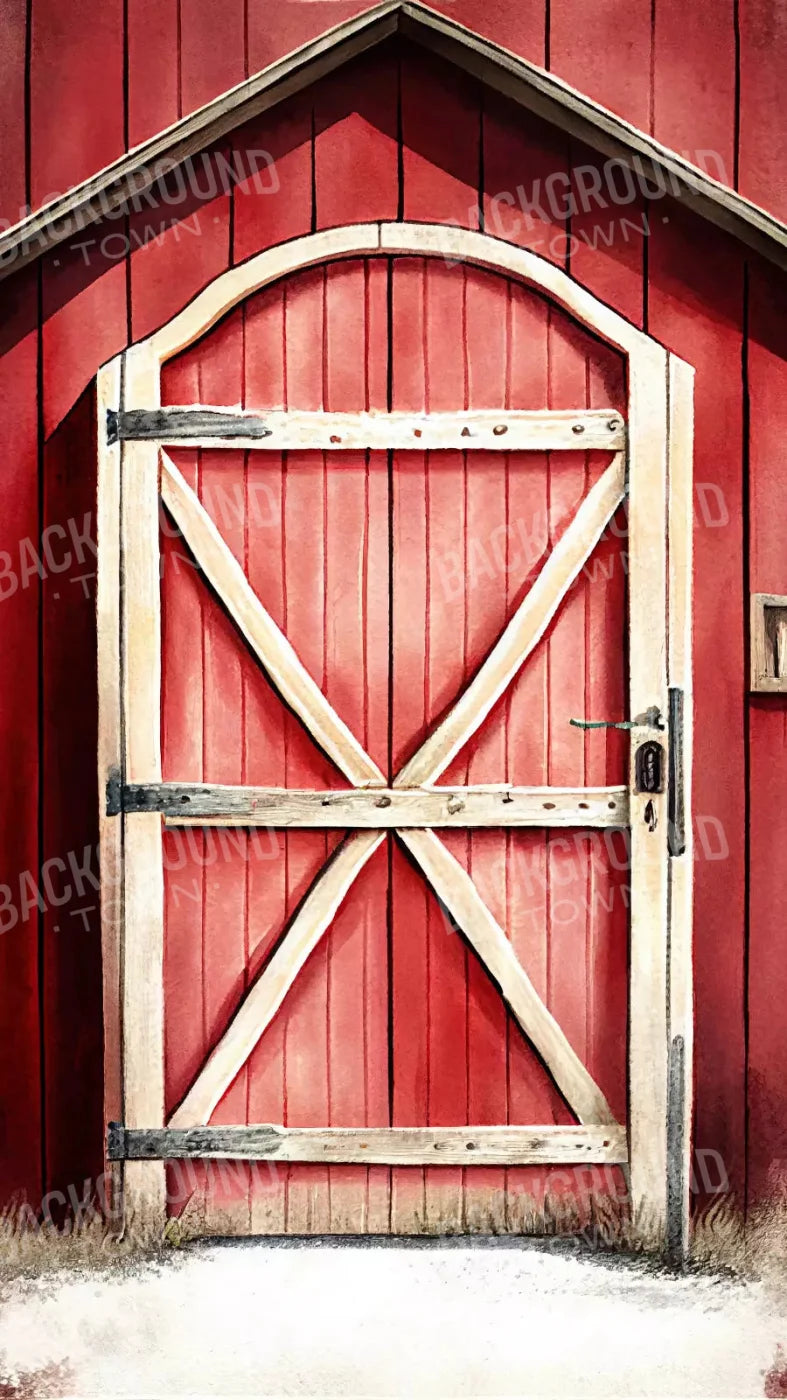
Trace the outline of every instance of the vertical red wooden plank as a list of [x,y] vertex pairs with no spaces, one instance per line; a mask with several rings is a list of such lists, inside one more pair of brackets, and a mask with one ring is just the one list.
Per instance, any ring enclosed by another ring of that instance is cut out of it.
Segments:
[[128,124],[128,144],[131,148],[153,137],[174,123],[181,114],[179,103],[179,55],[178,48],[179,0],[126,0],[127,12]]
[[[590,831],[578,850],[587,850],[587,897],[588,923],[586,1021],[587,1025],[587,1065],[621,1122],[626,1118],[626,1061],[628,1005],[628,842],[625,832]],[[627,522],[625,508],[621,507],[581,574],[586,606],[586,707],[589,716],[621,718],[627,714]],[[592,786],[627,783],[627,739],[624,732],[612,729],[592,729],[584,733],[586,782]],[[624,364],[620,358],[601,346],[594,346],[588,356],[588,395],[590,407],[613,407],[625,414]],[[590,454],[591,474],[594,480],[600,466],[605,466],[609,455]]]
[[[493,562],[494,543],[505,535],[508,479],[507,454],[474,452],[466,454],[467,625],[466,682],[471,677],[506,624],[506,597],[500,574]],[[507,1013],[499,991],[475,956],[469,954],[467,972],[468,1122],[500,1124],[507,1122]],[[465,273],[465,341],[466,385],[463,406],[471,408],[504,408],[507,384],[508,283],[504,279],[470,268]],[[505,929],[505,833],[472,832],[467,840],[468,870],[487,905]],[[465,1230],[498,1233],[505,1231],[505,1171],[501,1168],[475,1168],[464,1171]],[[480,732],[458,757],[467,784],[504,781],[506,762],[505,706]]]
[[651,77],[652,45],[651,0],[632,0],[623,7],[615,0],[603,0],[594,6],[592,24],[578,22],[577,10],[570,0],[552,0],[549,9],[549,68],[586,96],[615,112],[640,129],[649,131],[651,122]]
[[485,91],[483,121],[484,224],[487,233],[527,248],[560,265],[565,262],[569,193],[569,143],[565,133],[514,106],[503,98]]
[[546,32],[546,4],[536,3],[525,7],[513,0],[472,0],[443,0],[433,7],[455,21],[492,40],[496,43],[540,66],[544,66]]
[[364,0],[332,0],[329,20],[319,4],[315,10],[297,0],[280,0],[274,9],[249,5],[248,10],[248,37],[249,73],[254,73],[322,33],[330,25],[336,25],[356,14],[361,13],[365,7]]
[[[323,687],[325,683],[325,454],[304,452],[288,454],[284,504],[285,631],[311,675]],[[327,1006],[327,946],[324,938],[305,966],[289,999],[285,1032],[286,1120],[291,1126],[328,1123]],[[286,318],[286,407],[320,409],[323,394],[324,270],[319,269],[303,274],[288,288]],[[327,1232],[331,1223],[328,1170],[319,1166],[295,1165],[290,1168],[287,1204],[287,1231],[295,1234]],[[314,869],[314,853],[327,854],[327,843],[322,835],[296,832],[288,834],[288,884],[290,912]],[[290,736],[298,722],[288,715],[288,744],[286,778],[288,786],[330,786],[336,782],[336,770],[316,753],[308,759],[290,748]]]
[[[547,867],[544,831],[507,833],[505,891],[506,925],[514,950],[540,996],[546,999],[547,939],[546,910]],[[507,616],[524,594],[548,546],[548,459],[546,454],[514,454],[509,457],[506,530],[503,557]],[[547,698],[547,645],[543,641],[512,683],[505,704],[506,746],[505,781],[545,786],[547,779],[548,708]],[[530,409],[545,405],[548,398],[548,304],[514,282],[509,286],[506,322],[506,407]],[[560,1109],[561,1099],[512,1016],[508,1017],[508,1116],[511,1123],[549,1122]],[[539,1175],[536,1169],[518,1168],[507,1171],[506,1192],[507,1228],[532,1230]]]
[[127,343],[126,256],[127,246],[125,234],[102,222],[94,231],[85,231],[91,246],[61,249],[45,258],[42,265],[44,322],[43,329],[44,429],[47,437],[53,434],[95,375],[97,367],[117,354]]
[[[477,0],[442,0],[432,8],[533,62],[544,64],[545,27],[544,4],[539,3],[525,9],[515,0],[493,0],[490,4]],[[249,15],[249,65],[252,73],[319,35],[328,23],[319,7],[314,11],[300,0],[281,0],[273,13],[251,7]],[[362,0],[333,0],[330,9],[330,24],[335,25],[363,12],[367,7]]]
[[[165,873],[164,1005],[165,1106],[168,1113],[173,1112],[195,1078],[208,1052],[204,1021],[203,915],[205,866],[208,849],[204,830],[186,829],[165,833],[162,850]],[[162,770],[165,781],[204,781],[203,610],[207,603],[206,586],[173,522],[162,509]],[[168,1171],[169,1212],[179,1216],[189,1201],[197,1213],[204,1210],[206,1199],[206,1169],[202,1163],[175,1163]],[[183,356],[163,368],[161,394],[163,404],[200,402],[199,360],[194,356]],[[188,485],[196,492],[199,478],[199,453],[180,450],[173,456]]]
[[26,119],[26,55],[28,6],[25,0],[10,0],[3,8],[3,39],[0,48],[0,130],[3,134],[3,160],[0,172],[0,219],[7,220],[9,225],[16,223],[23,215],[27,200],[26,139],[25,125]]
[[[713,7],[684,5],[680,0],[660,0],[654,9],[653,94],[653,135],[666,146],[683,154],[724,184],[735,187],[736,63],[736,27],[739,7],[731,0]],[[740,7],[745,16],[749,5]]]
[[571,141],[570,235],[565,241],[566,263],[572,275],[601,300],[609,304],[636,326],[643,325],[643,276],[644,244],[652,225],[665,217],[664,199],[645,200],[640,182],[619,163],[610,161],[577,141]]
[[[427,662],[424,633],[428,571],[427,474],[426,453],[392,454],[391,652],[393,665],[390,772],[395,774],[427,732]],[[428,1003],[427,890],[398,844],[393,844],[391,867],[390,921],[392,993],[393,1123],[396,1127],[428,1123]],[[421,410],[425,408],[424,363],[424,261],[406,258],[392,263],[392,408]],[[421,1233],[425,1227],[425,1171],[420,1168],[394,1168],[391,1173],[391,1229],[393,1233]]]
[[[588,913],[586,859],[570,833],[552,832],[547,839],[547,1003],[580,1059],[586,1061],[586,1025]],[[565,597],[547,640],[548,714],[548,783],[552,786],[582,785],[585,781],[585,748],[582,730],[570,726],[570,718],[583,718],[587,708],[586,676],[587,672],[585,581],[581,580]],[[584,347],[574,327],[560,313],[552,312],[549,319],[548,349],[549,359],[548,405],[552,409],[587,406],[587,380]],[[549,459],[548,510],[551,548],[568,525],[588,488],[588,469],[586,453],[551,453]],[[569,1170],[573,1193],[577,1194],[576,1172]]]
[[695,519],[695,617],[702,620],[694,629],[695,763],[694,801],[696,821],[694,956],[696,999],[697,1148],[721,1151],[733,1190],[742,1191],[744,1166],[744,824],[745,820],[744,687],[748,661],[743,655],[743,627],[731,625],[730,618],[742,617],[742,383],[741,370],[743,273],[741,251],[723,235],[672,204],[669,224],[656,228],[649,243],[649,330],[696,369],[694,475],[698,497],[714,501],[714,510]]
[[67,7],[41,0],[33,8],[32,54],[30,76],[31,123],[31,202],[35,208],[100,170],[124,152],[124,105],[123,80],[124,20],[122,0],[112,0],[98,8],[86,0],[76,0]]
[[[285,615],[282,533],[285,459],[280,454],[251,453],[247,468],[248,580],[280,627]],[[278,285],[253,298],[244,308],[244,407],[282,407],[284,403],[284,350],[285,288]],[[287,834],[260,831],[258,849],[250,863],[248,897],[250,980],[259,972],[287,920]],[[256,679],[247,681],[245,697],[246,733],[246,781],[254,785],[286,786],[286,713],[258,672]],[[284,1057],[286,1006],[276,1017],[251,1056],[248,1068],[248,1122],[285,1122],[285,1070]],[[272,1163],[252,1164],[250,1232],[281,1234],[285,1233],[287,1170]]]
[[230,158],[237,172],[245,175],[233,188],[233,262],[239,263],[265,248],[310,232],[312,216],[312,126],[309,94],[304,94],[242,127],[232,138]]
[[213,153],[194,157],[191,174],[185,188],[178,179],[167,192],[167,199],[153,210],[144,204],[129,218],[131,308],[131,340],[136,341],[145,337],[167,322],[203,288],[229,266],[230,196]]
[[[466,573],[460,590],[450,597],[433,573],[433,565],[460,542],[466,564],[467,516],[467,467],[462,453],[446,452],[426,456],[427,567],[425,712],[430,729],[463,688],[468,666],[468,584]],[[461,936],[452,928],[430,895],[424,932],[428,943],[428,1124],[443,1127],[467,1120],[468,1104],[467,1036],[468,1032],[468,952]],[[465,330],[466,326],[466,269],[427,260],[424,272],[424,368],[427,411],[447,411],[466,400]],[[439,1234],[462,1230],[464,1217],[463,1172],[461,1168],[428,1168],[426,1175],[427,1229]],[[469,844],[465,834],[456,834],[455,849],[466,852]]]
[[[248,837],[244,832],[212,831],[207,835],[212,855],[206,866],[203,899],[203,1004],[208,1045],[214,1045],[230,1019],[247,986],[248,946]],[[245,720],[243,660],[244,645],[224,611],[208,599],[203,609],[203,645],[204,781],[236,785],[245,782]],[[242,452],[206,449],[200,453],[199,495],[238,561],[246,568],[248,523],[245,507],[245,460]],[[243,399],[243,320],[240,308],[223,321],[204,342],[200,354],[200,402],[235,404]],[[240,1165],[234,1177],[217,1178],[209,1196],[213,1206],[226,1220],[228,1229],[248,1230],[248,1169]],[[248,1070],[244,1067],[218,1104],[211,1120],[219,1123],[242,1123],[246,1116]]]
[[[388,544],[387,465],[385,454],[335,453],[328,455],[325,510],[326,664],[324,693],[378,763],[387,763],[388,625],[369,636],[367,613],[369,573],[380,571],[385,585]],[[336,1126],[362,1126],[367,1122],[366,1081],[387,1085],[387,1045],[379,1036],[369,1043],[369,1008],[366,1004],[366,960],[370,933],[375,928],[383,956],[387,906],[387,861],[382,851],[345,899],[328,936],[328,1017],[329,1121]],[[364,263],[354,260],[327,266],[325,283],[324,406],[333,411],[362,411],[368,406],[368,366],[378,373],[387,360],[387,326],[380,315],[367,325],[367,285]],[[368,1168],[338,1165],[329,1169],[331,1230],[337,1233],[364,1232],[367,1228]],[[370,514],[370,478],[382,477],[381,512],[374,521]],[[375,730],[369,727],[369,698],[374,704]],[[368,671],[371,658],[375,685]]]
[[748,995],[748,1084],[747,1199],[750,1206],[781,1201],[786,1181],[787,1133],[785,1129],[783,1068],[787,1046],[782,1010],[787,989],[784,928],[787,911],[787,883],[780,853],[783,839],[783,795],[787,766],[787,728],[783,698],[756,697],[750,705],[750,923]]
[[407,220],[457,223],[463,227],[478,228],[480,223],[478,205],[480,134],[479,90],[476,83],[452,67],[412,49],[403,52],[401,75],[401,92],[403,215]]
[[323,228],[346,223],[396,218],[398,203],[398,67],[390,49],[380,54],[367,55],[320,83],[312,93],[315,128],[316,227]]
[[0,528],[0,645],[7,673],[15,678],[13,686],[4,686],[0,713],[0,758],[6,779],[0,813],[0,1043],[0,1100],[3,1105],[0,1142],[0,1199],[4,1204],[16,1193],[24,1194],[37,1207],[41,1193],[41,1076],[38,992],[39,966],[37,908],[20,905],[20,878],[38,868],[38,801],[39,759],[38,684],[39,581],[35,573],[20,573],[20,548],[37,540],[39,529],[37,423],[38,330],[36,321],[37,271],[29,269],[10,284],[0,363],[0,409],[3,423],[4,475],[4,506]]
[[181,110],[184,115],[195,110],[243,80],[246,75],[245,0],[234,0],[217,7],[206,0],[179,0],[179,49]]
[[[368,558],[366,588],[366,684],[364,742],[384,773],[389,772],[391,723],[390,703],[391,577],[391,542],[392,508],[389,458],[387,453],[371,458],[368,476]],[[390,982],[391,932],[388,926],[391,903],[390,875],[393,840],[392,836],[377,856],[377,883],[385,886],[385,900],[379,911],[368,910],[364,930],[366,1033],[366,1112],[368,1124],[383,1126],[393,1123],[390,1078],[390,1064],[393,1029],[390,1016],[391,987]],[[387,259],[368,259],[365,268],[366,346],[366,408],[383,412],[388,405],[391,328],[388,299],[389,269]],[[373,1234],[389,1232],[391,1215],[391,1171],[379,1165],[368,1170],[367,1230]]]
[[761,205],[782,220],[787,219],[787,185],[784,180],[784,171],[787,160],[787,135],[782,117],[783,107],[783,76],[787,62],[787,11],[772,0],[747,0],[739,9],[740,43],[740,77],[739,191],[749,199]]
[[[783,1066],[787,1047],[782,1009],[787,993],[785,943],[787,892],[784,862],[779,853],[783,829],[783,796],[787,759],[787,732],[784,696],[755,696],[749,703],[750,766],[749,779],[750,827],[748,1005],[748,1200],[751,1204],[780,1199],[784,1189],[787,1142],[785,1131]],[[750,531],[750,590],[787,595],[787,577],[783,541],[787,485],[782,467],[785,408],[785,300],[780,275],[756,261],[750,268],[747,349],[749,403]]]
[[45,778],[43,802],[43,869],[40,907],[43,918],[43,1021],[47,1188],[62,1191],[96,1181],[103,1158],[102,1103],[102,993],[97,854],[98,822],[94,787],[84,779],[94,764],[97,741],[95,602],[95,540],[96,444],[94,396],[87,390],[44,450],[42,581],[43,633],[43,710],[42,761]]

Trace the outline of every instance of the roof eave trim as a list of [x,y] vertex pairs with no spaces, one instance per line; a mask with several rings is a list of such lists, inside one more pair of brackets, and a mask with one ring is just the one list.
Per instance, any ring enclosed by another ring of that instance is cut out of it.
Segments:
[[90,224],[118,210],[187,158],[195,155],[238,127],[397,33],[445,59],[519,105],[558,126],[599,153],[619,159],[645,176],[675,186],[686,204],[777,266],[787,269],[787,225],[630,124],[589,99],[559,79],[414,0],[387,0],[360,16],[341,23],[178,122],[0,234],[0,280]]

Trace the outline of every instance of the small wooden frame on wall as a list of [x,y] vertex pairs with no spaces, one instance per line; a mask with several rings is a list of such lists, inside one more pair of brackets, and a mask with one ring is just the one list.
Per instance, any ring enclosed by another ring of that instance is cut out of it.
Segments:
[[751,690],[755,692],[776,693],[787,693],[787,596],[756,593],[751,595]]

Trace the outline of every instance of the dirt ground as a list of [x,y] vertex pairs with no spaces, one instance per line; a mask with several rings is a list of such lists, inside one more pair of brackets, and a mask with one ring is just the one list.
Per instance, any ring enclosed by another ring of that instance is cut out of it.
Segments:
[[401,1244],[226,1242],[191,1245],[144,1265],[23,1278],[5,1286],[0,1311],[0,1397],[41,1397],[356,1396],[714,1397],[787,1396],[787,1312],[782,1297],[767,1286],[706,1275],[675,1276],[640,1264],[581,1254],[568,1243],[548,1247],[521,1242]]

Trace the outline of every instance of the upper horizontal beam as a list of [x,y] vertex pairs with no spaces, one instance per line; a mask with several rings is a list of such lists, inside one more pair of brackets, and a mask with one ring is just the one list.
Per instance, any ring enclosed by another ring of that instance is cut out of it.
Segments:
[[628,792],[623,786],[573,788],[457,787],[413,789],[369,789],[324,791],[214,785],[163,783],[149,786],[134,784],[110,789],[108,805],[110,812],[162,812],[170,825],[203,825],[262,826],[275,828],[360,829],[447,827],[572,827],[619,828],[628,825]]
[[108,440],[154,440],[169,446],[224,447],[278,451],[311,449],[327,451],[370,450],[487,450],[504,451],[543,450],[621,450],[627,441],[624,419],[614,409],[543,411],[476,410],[451,413],[335,413],[311,411],[273,411],[258,413],[194,406],[175,406],[155,409],[131,409],[108,415]]
[[787,267],[787,225],[649,136],[552,75],[413,0],[386,0],[361,16],[343,22],[151,138],[60,197],[27,216],[0,235],[0,279],[97,221],[124,207],[178,165],[212,145],[233,130],[398,32],[414,43],[453,62],[460,69],[566,131],[595,150],[622,161],[642,177],[676,193],[701,214],[779,266]]

